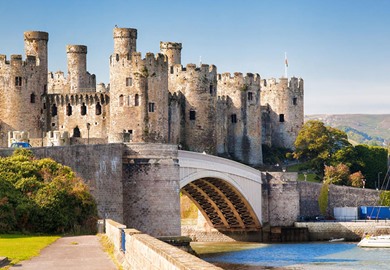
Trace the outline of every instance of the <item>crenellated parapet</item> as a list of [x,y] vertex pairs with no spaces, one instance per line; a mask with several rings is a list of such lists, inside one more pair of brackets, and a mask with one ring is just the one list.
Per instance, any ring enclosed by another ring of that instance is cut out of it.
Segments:
[[160,52],[167,56],[168,60],[168,65],[171,67],[175,65],[181,65],[181,57],[182,43],[168,42],[160,42]]
[[95,105],[99,103],[100,105],[104,106],[108,106],[110,100],[109,95],[101,93],[102,94],[94,93],[96,92],[92,92],[90,93],[67,94],[50,94],[47,96],[47,100],[48,100],[50,104],[55,104],[58,106],[65,106],[69,104],[73,106],[74,105],[82,105],[83,103],[86,105]]

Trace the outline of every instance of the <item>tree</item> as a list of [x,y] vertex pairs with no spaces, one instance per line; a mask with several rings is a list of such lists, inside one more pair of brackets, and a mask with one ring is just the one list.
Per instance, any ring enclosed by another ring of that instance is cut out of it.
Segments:
[[354,187],[363,187],[363,182],[364,178],[363,174],[359,171],[350,175],[349,178],[350,185]]
[[350,172],[349,171],[349,167],[344,164],[341,163],[336,166],[325,166],[324,175],[324,182],[330,184],[344,185],[348,185]]
[[34,232],[55,233],[83,229],[89,231],[95,227],[97,216],[96,204],[87,187],[80,178],[77,178],[74,172],[68,167],[60,164],[48,158],[39,160],[34,158],[31,151],[24,149],[16,149],[11,157],[0,158],[0,232],[13,231],[27,231]]
[[312,168],[314,168],[317,172],[322,174],[325,163],[329,165],[334,155],[340,150],[351,145],[348,141],[346,133],[340,130],[330,127],[326,127],[321,121],[311,120],[304,124],[298,135],[294,145],[295,147],[294,158],[309,162]]

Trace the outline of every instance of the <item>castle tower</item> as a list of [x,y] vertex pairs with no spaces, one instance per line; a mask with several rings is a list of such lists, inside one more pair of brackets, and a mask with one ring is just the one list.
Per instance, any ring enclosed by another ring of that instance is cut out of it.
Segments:
[[167,42],[160,42],[160,52],[164,54],[168,57],[168,66],[170,67],[176,65],[181,65],[181,55],[182,45],[181,43]]
[[227,100],[227,107],[225,115],[221,116],[227,119],[227,130],[226,139],[220,138],[223,142],[227,142],[227,153],[234,159],[244,163],[256,166],[262,164],[261,127],[261,115],[260,92],[260,75],[248,73],[245,77],[242,73],[235,73],[233,78],[228,72],[218,76],[218,83],[217,87],[219,96],[225,96]]
[[136,46],[137,30],[129,28],[114,28],[114,52],[110,58],[110,128],[108,136],[108,142],[160,142],[164,143],[168,141],[168,63],[165,56],[161,54],[154,55],[148,52],[143,60],[140,53],[135,52]]
[[79,45],[66,45],[67,60],[68,74],[68,79],[70,86],[70,93],[76,93],[83,89],[87,88],[87,80],[86,76],[87,72],[87,63],[86,59],[87,53],[87,46]]
[[25,56],[35,56],[36,58],[36,66],[39,66],[43,73],[47,76],[48,70],[48,57],[47,48],[48,38],[48,34],[47,32],[35,31],[24,32],[24,34]]
[[114,43],[114,54],[117,54],[119,58],[120,57],[127,56],[125,57],[130,58],[132,53],[137,51],[136,50],[137,31],[136,29],[128,28],[119,28],[115,27],[113,31]]
[[[304,89],[303,80],[293,77],[290,80],[286,78],[280,78],[279,81],[273,78],[262,81],[262,85],[261,100],[263,107],[268,109],[268,121],[263,121],[263,128],[271,137],[270,139],[272,146],[283,147],[291,149],[294,149],[294,142],[304,122]],[[270,127],[271,131],[268,130]]]

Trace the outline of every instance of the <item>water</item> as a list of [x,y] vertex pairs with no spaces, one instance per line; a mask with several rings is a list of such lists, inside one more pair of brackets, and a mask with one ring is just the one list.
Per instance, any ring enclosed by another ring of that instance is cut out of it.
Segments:
[[[310,243],[288,244],[278,244],[262,245],[258,247],[244,250],[218,253],[205,253],[207,249],[208,244],[211,252],[215,252],[215,244],[209,243],[203,243],[203,248],[201,258],[209,262],[230,270],[281,269],[364,269],[377,270],[390,269],[390,249],[366,249],[358,248],[355,243],[324,243]],[[246,248],[246,244],[242,244],[242,248]],[[229,243],[224,243],[229,249]],[[195,244],[194,249],[198,250]]]

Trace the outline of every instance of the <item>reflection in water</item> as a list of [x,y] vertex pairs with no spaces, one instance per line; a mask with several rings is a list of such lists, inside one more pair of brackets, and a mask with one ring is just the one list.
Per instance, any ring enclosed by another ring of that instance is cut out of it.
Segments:
[[[353,243],[313,243],[260,245],[256,247],[254,244],[248,246],[244,243],[217,243],[202,243],[201,245],[201,258],[225,269],[234,270],[282,269],[371,269],[390,269],[390,249],[363,249],[359,248]],[[197,244],[195,243],[193,247],[197,252]],[[251,248],[249,249],[237,251],[240,248]]]

